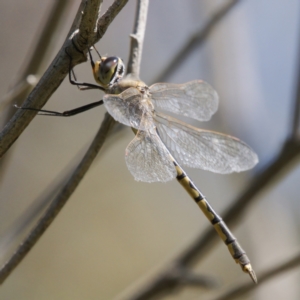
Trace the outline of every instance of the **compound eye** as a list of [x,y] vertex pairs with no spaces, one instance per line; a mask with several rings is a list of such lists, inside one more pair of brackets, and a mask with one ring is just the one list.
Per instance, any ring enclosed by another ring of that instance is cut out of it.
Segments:
[[110,84],[114,79],[118,65],[119,60],[118,57],[111,56],[113,57],[102,58],[102,60],[99,67],[99,71],[98,76],[99,76],[99,80],[104,86]]
[[118,58],[116,57],[109,57],[105,59],[102,63],[102,70],[103,74],[108,74],[110,72],[114,72],[115,69],[118,63]]

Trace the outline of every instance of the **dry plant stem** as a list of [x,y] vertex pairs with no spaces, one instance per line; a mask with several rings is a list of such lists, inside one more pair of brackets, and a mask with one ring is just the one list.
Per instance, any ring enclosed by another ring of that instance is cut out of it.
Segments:
[[[23,107],[30,107],[41,108],[55,91],[68,73],[69,67],[69,58],[65,52],[65,48],[73,49],[73,45],[70,39],[67,39],[63,46],[37,85],[33,90],[24,103]],[[1,158],[10,147],[32,120],[36,114],[36,112],[27,110],[18,110],[10,121],[6,125],[2,132],[0,134],[0,156]],[[113,19],[128,1],[115,0],[109,9],[111,16],[108,16],[107,12],[101,17],[98,23],[97,31],[104,33]],[[86,60],[86,57],[76,51],[72,51],[74,63],[82,62]],[[85,11],[94,7],[89,4],[95,1],[86,1]],[[83,14],[81,18],[77,16],[75,18],[77,21],[79,19],[83,22],[89,23]],[[80,37],[80,41],[85,40],[85,33]],[[91,28],[91,33],[95,32],[95,25]],[[98,17],[98,11],[93,13]],[[86,50],[91,45],[86,44]],[[93,39],[93,43],[97,41]],[[81,14],[81,11],[77,12]]]
[[[261,284],[279,275],[283,275],[283,273],[291,271],[300,265],[300,253],[298,253],[298,254],[287,261],[266,271],[258,272],[258,276],[260,283]],[[258,287],[250,283],[245,283],[247,284],[242,284],[224,293],[218,297],[213,299],[216,300],[223,300],[242,299],[241,296],[243,296]]]
[[143,46],[144,37],[146,25],[147,15],[148,10],[149,0],[137,0],[137,7],[134,27],[133,32],[130,36],[131,40],[130,56],[129,58],[127,71],[132,76],[138,79],[139,77]]
[[21,261],[34,245],[52,222],[65,204],[87,171],[103,144],[109,130],[115,122],[107,112],[105,118],[93,142],[82,160],[62,190],[54,200],[50,206],[26,239],[19,247],[11,258],[3,267],[0,272],[0,282],[1,284]]
[[163,82],[180,67],[183,63],[189,56],[189,55],[196,47],[200,47],[206,40],[209,35],[218,23],[226,16],[228,12],[230,12],[233,7],[241,1],[239,0],[229,0],[228,3],[221,7],[216,13],[212,15],[210,19],[204,27],[204,28],[200,30],[191,37],[183,47],[178,52],[173,58],[167,66],[156,78],[153,82]]

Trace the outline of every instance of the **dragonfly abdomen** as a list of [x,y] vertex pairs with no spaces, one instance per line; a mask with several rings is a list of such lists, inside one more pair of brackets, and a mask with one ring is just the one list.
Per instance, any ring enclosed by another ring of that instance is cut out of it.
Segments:
[[234,260],[239,264],[244,272],[248,273],[253,281],[257,284],[257,279],[254,270],[253,270],[249,259],[245,252],[220,216],[216,213],[200,191],[195,185],[182,168],[178,164],[172,157],[172,159],[177,172],[177,176],[176,178],[178,181],[195,201],[204,214],[214,227],[216,231],[228,248],[229,251]]

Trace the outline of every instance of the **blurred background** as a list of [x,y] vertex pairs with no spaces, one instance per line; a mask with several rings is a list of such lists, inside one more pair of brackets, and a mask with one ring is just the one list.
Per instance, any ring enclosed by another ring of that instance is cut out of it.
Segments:
[[[107,140],[98,157],[74,194],[57,218],[37,244],[0,288],[0,299],[112,299],[132,292],[188,246],[210,225],[195,204],[177,182],[147,184],[134,181],[126,167],[124,158],[125,148],[134,136],[130,129],[117,127]],[[216,130],[238,137],[250,145],[258,154],[260,162],[253,170],[239,174],[221,175],[190,169],[185,169],[220,215],[245,188],[253,178],[275,158],[290,132],[296,94],[299,53],[300,1],[266,0],[259,1],[241,0],[216,26],[203,45],[192,51],[177,70],[164,80],[170,82],[181,83],[196,79],[202,79],[210,83],[220,95],[219,110],[210,122],[205,123],[193,122],[195,126]],[[28,211],[48,195],[59,190],[60,182],[79,161],[99,128],[105,112],[103,106],[71,118],[36,117],[5,156],[0,169],[0,222],[1,264],[5,261],[30,227],[30,222],[12,241],[9,234],[16,228],[16,221],[26,219]],[[295,162],[286,174],[258,195],[233,231],[249,256],[256,272],[267,269],[297,254],[300,244],[299,165]],[[183,45],[206,24],[214,12],[228,2],[224,0],[150,1],[140,77],[149,85],[155,82],[157,77]],[[15,84],[19,73],[31,52],[54,1],[25,0],[2,1],[0,3],[0,41],[1,45],[0,66],[0,96],[4,96]],[[215,277],[224,288],[250,280],[234,262],[221,241],[195,267],[197,273]],[[132,31],[135,12],[136,1],[130,0],[111,25],[97,47],[100,53],[119,56],[126,62],[129,54],[129,35]],[[299,268],[260,285],[242,299],[300,299]],[[64,111],[101,99],[100,91],[79,91],[65,80],[44,108],[49,110]],[[68,32],[80,1],[69,1],[50,44],[46,61],[40,68],[39,75],[44,72],[60,48]],[[173,293],[163,299],[213,299],[215,291],[190,288]],[[88,62],[75,68],[78,79],[93,83],[92,73]],[[1,104],[1,123],[3,128],[12,104],[2,100]],[[113,1],[103,0],[102,13]]]

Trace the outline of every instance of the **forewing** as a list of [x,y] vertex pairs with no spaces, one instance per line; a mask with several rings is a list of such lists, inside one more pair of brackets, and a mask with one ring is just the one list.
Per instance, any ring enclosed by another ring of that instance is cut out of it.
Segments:
[[199,129],[184,123],[176,119],[157,112],[154,120],[155,120],[159,136],[170,152],[179,163],[189,167],[198,168],[224,174],[227,173],[244,171],[252,168],[258,161],[258,157],[249,146],[242,141],[236,138],[216,132]]
[[175,113],[175,114],[182,115],[201,121],[206,121],[210,119],[213,114],[217,111],[218,105],[218,93],[207,83],[200,80],[196,80],[183,84],[161,83],[156,83],[150,87],[151,98],[153,103],[156,108]]
[[161,141],[157,134],[151,134],[145,131],[139,131],[134,139],[130,143],[126,149],[125,158],[127,166],[131,173],[137,181],[150,182],[165,182],[170,180],[176,177],[176,171],[172,161],[167,150]]
[[106,108],[110,115],[117,121],[125,125],[132,127],[136,129],[144,129],[140,127],[141,120],[144,115],[150,115],[145,113],[145,112],[140,104],[143,96],[136,88],[129,88],[120,94],[116,95],[112,94],[108,94],[103,97],[103,101]]

